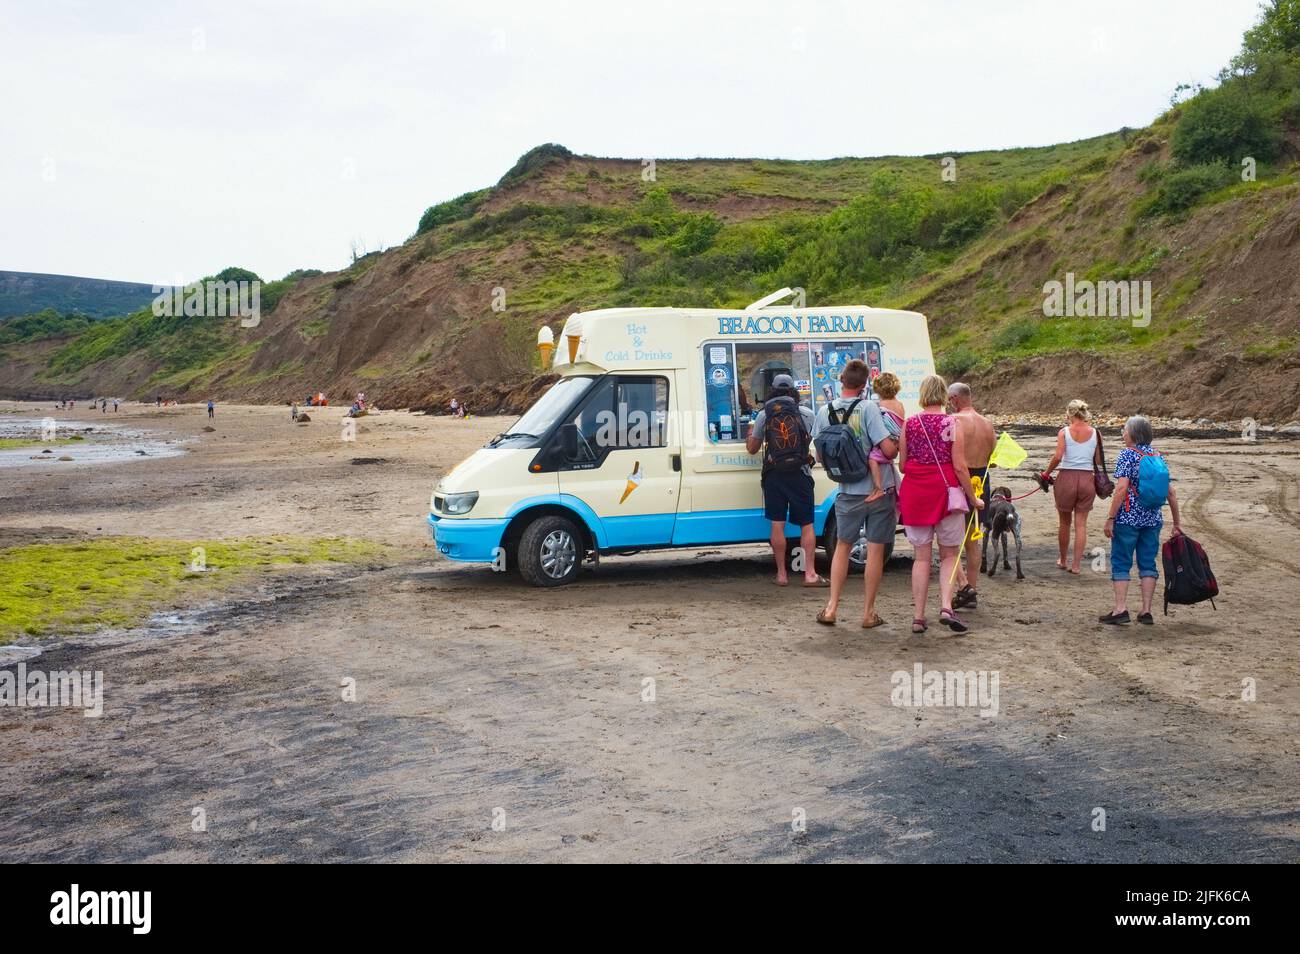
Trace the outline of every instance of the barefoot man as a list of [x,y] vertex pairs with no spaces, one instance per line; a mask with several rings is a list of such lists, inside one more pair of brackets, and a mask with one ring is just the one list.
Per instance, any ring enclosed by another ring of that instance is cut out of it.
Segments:
[[[960,431],[965,452],[965,463],[972,477],[979,476],[983,482],[982,497],[986,504],[979,517],[982,527],[988,532],[989,496],[988,466],[997,438],[994,426],[972,406],[972,390],[966,383],[956,382],[948,388],[949,408]],[[960,591],[954,596],[954,608],[964,607],[973,609],[977,607],[976,585],[981,572],[981,548],[978,541],[968,539],[965,543],[966,565],[964,572],[959,571]]]

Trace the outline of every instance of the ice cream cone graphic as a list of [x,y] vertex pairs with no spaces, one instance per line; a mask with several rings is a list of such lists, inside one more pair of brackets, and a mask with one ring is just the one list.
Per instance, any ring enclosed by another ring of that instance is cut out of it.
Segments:
[[639,460],[634,465],[633,471],[628,475],[626,486],[619,503],[622,504],[635,489],[641,484],[643,477],[641,470]]

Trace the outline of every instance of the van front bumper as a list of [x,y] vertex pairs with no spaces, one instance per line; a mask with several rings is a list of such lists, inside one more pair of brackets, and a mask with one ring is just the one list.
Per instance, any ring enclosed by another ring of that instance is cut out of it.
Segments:
[[502,540],[510,518],[490,519],[470,519],[442,518],[430,512],[427,521],[429,533],[439,552],[451,560],[462,562],[492,563],[497,560]]

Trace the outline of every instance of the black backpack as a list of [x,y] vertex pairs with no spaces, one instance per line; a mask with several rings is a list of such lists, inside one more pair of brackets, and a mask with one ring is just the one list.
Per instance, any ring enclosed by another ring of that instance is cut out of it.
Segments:
[[869,473],[868,459],[862,443],[848,422],[862,399],[857,397],[838,417],[833,403],[827,407],[828,425],[819,431],[814,442],[828,476],[838,483],[853,483],[865,480]]
[[1162,546],[1162,559],[1165,576],[1164,599],[1164,614],[1168,615],[1168,604],[1189,605],[1209,599],[1216,610],[1213,598],[1219,594],[1219,587],[1211,569],[1209,559],[1201,545],[1183,533],[1172,535]]
[[792,397],[780,396],[769,400],[764,407],[764,436],[765,448],[763,464],[763,471],[798,471],[809,463],[808,449],[811,439],[798,404]]

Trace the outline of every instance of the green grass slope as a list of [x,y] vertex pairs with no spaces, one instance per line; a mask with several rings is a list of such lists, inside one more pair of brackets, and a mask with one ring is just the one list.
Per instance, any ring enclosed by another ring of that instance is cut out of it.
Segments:
[[[973,381],[988,408],[1052,410],[1077,395],[1110,410],[1288,422],[1300,415],[1294,390],[1300,338],[1300,71],[1299,0],[1282,0],[1266,13],[1214,88],[1198,91],[1148,127],[1055,146],[945,155],[794,161],[755,159],[627,160],[578,156],[553,143],[531,150],[495,185],[428,208],[407,243],[327,275],[296,273],[279,283],[257,329],[212,319],[156,319],[146,311],[83,329],[65,328],[0,344],[0,362],[12,389],[35,394],[65,389],[280,402],[322,388],[340,399],[359,389],[387,404],[440,406],[456,393],[479,409],[519,409],[540,386],[533,342],[541,324],[555,326],[575,310],[624,305],[739,307],[782,285],[804,288],[809,304],[862,303],[914,308],[928,314],[941,371]],[[1069,274],[1077,281],[1150,281],[1152,320],[1045,317],[1044,286]]]

